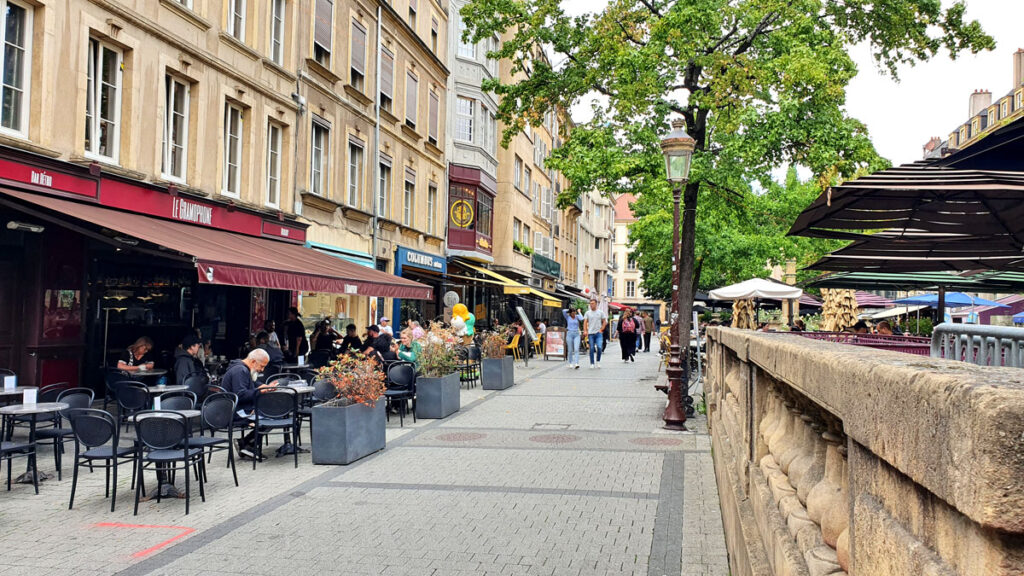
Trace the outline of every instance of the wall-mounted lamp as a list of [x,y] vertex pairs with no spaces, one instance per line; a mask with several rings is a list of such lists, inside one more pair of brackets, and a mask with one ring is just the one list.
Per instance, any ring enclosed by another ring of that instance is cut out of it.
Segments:
[[38,234],[44,232],[45,227],[40,225],[14,221],[9,221],[7,224],[7,229],[34,233]]

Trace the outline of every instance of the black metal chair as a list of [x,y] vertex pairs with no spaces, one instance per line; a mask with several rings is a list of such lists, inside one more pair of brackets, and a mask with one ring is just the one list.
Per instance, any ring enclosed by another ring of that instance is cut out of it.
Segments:
[[392,362],[387,369],[387,388],[385,392],[387,417],[389,421],[391,410],[397,401],[400,420],[400,426],[404,428],[404,418],[410,401],[411,400],[414,423],[416,422],[415,409],[416,402],[415,391],[416,376],[414,364],[407,362]]
[[129,418],[138,412],[149,409],[152,403],[151,396],[148,388],[144,383],[133,381],[121,381],[116,384],[116,391],[120,421],[126,425],[125,431],[129,422]]
[[36,436],[37,443],[47,440],[52,440],[55,466],[58,473],[58,480],[62,480],[62,459],[65,443],[72,439],[74,430],[62,426],[70,411],[76,409],[90,408],[94,399],[94,393],[92,389],[81,387],[76,388],[66,388],[57,395],[55,401],[66,403],[70,406],[54,414],[51,427],[37,429]]
[[103,410],[108,410],[108,404],[112,403],[116,405],[117,401],[116,391],[117,383],[127,380],[127,374],[124,372],[115,368],[106,368],[104,374],[104,391]]
[[[200,436],[190,438],[190,445],[206,451],[208,461],[212,459],[212,453],[216,451],[228,451],[228,465],[231,469],[236,487],[239,485],[236,471],[233,440],[233,431],[246,429],[248,425],[242,426],[238,424],[235,415],[237,407],[237,395],[230,393],[216,393],[205,398],[201,407],[201,421]],[[227,434],[227,438],[215,436],[219,431]],[[204,435],[206,431],[210,432],[209,436]]]
[[465,355],[464,362],[458,366],[460,377],[460,384],[465,384],[467,388],[473,388],[480,384],[481,359],[482,355],[479,347],[472,345],[465,348]]
[[296,443],[301,446],[301,429],[304,421],[308,420],[312,423],[312,408],[316,405],[333,399],[338,397],[338,393],[333,383],[324,378],[320,377],[313,381],[314,390],[304,402],[298,411],[297,422]]
[[[76,408],[68,411],[66,415],[70,422],[75,442],[75,452],[73,470],[73,478],[69,503],[69,511],[73,507],[80,465],[86,463],[91,471],[96,461],[102,461],[105,469],[105,497],[111,497],[111,512],[115,510],[118,467],[122,464],[133,462],[135,451],[134,446],[120,446],[119,441],[120,427],[114,417],[106,411],[86,408]],[[133,466],[132,486],[135,482],[135,471]]]
[[197,395],[190,391],[176,391],[162,394],[159,397],[161,410],[194,410],[197,403]]
[[[33,483],[36,495],[38,495],[38,468],[36,458],[37,452],[35,443],[16,441],[0,441],[0,463],[5,460],[7,461],[7,490],[11,491],[13,464],[12,459],[15,457],[25,457],[29,459],[29,465],[33,474]],[[0,427],[0,438],[7,438],[7,431]],[[13,422],[8,423],[8,419],[4,419],[5,427],[9,427],[13,426]]]
[[[257,460],[262,460],[263,440],[268,435],[277,433],[284,435],[286,444],[288,440],[288,434],[297,434],[297,414],[298,408],[297,399],[298,395],[293,389],[286,387],[278,387],[256,395],[254,406],[255,444],[257,453],[253,461],[253,469],[255,469]],[[294,451],[294,467],[298,468],[298,452],[297,447]]]
[[269,385],[276,382],[280,386],[285,386],[289,383],[301,379],[300,375],[292,373],[279,373],[266,377],[265,383]]
[[[13,433],[15,428],[29,428],[33,419],[36,419],[36,430],[41,431],[55,426],[55,419],[59,424],[59,419],[53,418],[45,419],[38,419],[34,416],[25,415],[9,418],[11,424],[7,429],[6,434],[2,437],[8,441],[12,441]],[[61,382],[47,385],[40,388],[37,392],[37,402],[42,403],[56,402],[59,395],[62,391],[70,388],[69,382]]]
[[195,395],[197,399],[203,398],[207,395],[210,384],[209,376],[205,373],[197,373],[186,377],[182,384],[188,387],[188,391]]
[[140,495],[145,493],[144,482],[144,472],[148,466],[158,471],[157,502],[161,499],[159,480],[159,473],[168,474],[168,480],[173,477],[173,472],[183,469],[185,478],[185,514],[189,514],[190,500],[190,473],[193,467],[197,467],[197,480],[199,485],[201,500],[205,502],[203,475],[205,471],[205,463],[202,457],[203,449],[190,446],[189,427],[187,418],[173,411],[154,410],[137,413],[133,416],[137,440],[135,457],[136,475],[134,515],[137,515]]

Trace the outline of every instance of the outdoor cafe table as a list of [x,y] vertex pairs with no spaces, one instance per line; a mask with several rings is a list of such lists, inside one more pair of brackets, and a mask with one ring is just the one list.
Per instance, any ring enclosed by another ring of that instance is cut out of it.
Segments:
[[169,370],[163,369],[157,369],[138,370],[131,373],[129,377],[138,379],[154,377],[153,378],[167,375]]
[[0,399],[9,397],[14,396],[19,396],[23,394],[27,389],[31,389],[36,387],[17,386],[13,388],[0,388]]
[[161,386],[157,385],[150,385],[146,387],[151,395],[160,395],[166,393],[184,391],[188,390],[188,386],[182,384],[182,385],[173,384],[171,385],[165,385]]
[[281,370],[285,372],[298,371],[305,370],[313,367],[308,363],[299,364],[295,363],[286,363],[281,365]]
[[[65,409],[69,408],[69,404],[62,402],[47,402],[32,404],[17,404],[0,407],[0,416],[7,418],[14,418],[20,416],[29,416],[29,435],[28,442],[34,444],[36,440],[36,425],[39,415],[53,414]],[[33,453],[27,464],[25,475],[19,476],[15,481],[21,483],[32,478],[32,470],[36,465],[37,454]],[[42,473],[38,473],[38,480],[42,481],[53,476]]]

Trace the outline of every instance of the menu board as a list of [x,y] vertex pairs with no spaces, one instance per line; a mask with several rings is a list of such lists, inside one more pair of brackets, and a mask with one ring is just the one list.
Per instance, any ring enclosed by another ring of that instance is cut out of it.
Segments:
[[567,352],[565,342],[565,329],[561,327],[548,327],[544,335],[545,345],[545,359],[554,357],[564,359]]

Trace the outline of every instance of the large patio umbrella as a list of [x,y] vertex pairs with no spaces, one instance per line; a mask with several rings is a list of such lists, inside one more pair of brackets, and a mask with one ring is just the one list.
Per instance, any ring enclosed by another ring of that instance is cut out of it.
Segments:
[[859,290],[855,291],[855,297],[858,307],[863,308],[885,308],[892,307],[894,304],[892,300],[875,294]]
[[799,299],[803,293],[802,289],[766,279],[755,278],[746,281],[710,291],[709,298],[715,300],[742,300],[761,299],[780,300]]
[[[947,292],[945,295],[945,306],[950,308],[974,306],[1010,307],[1006,305],[995,301],[976,297],[972,297],[962,292]],[[939,294],[922,294],[899,299],[894,301],[894,303],[904,305],[922,305],[936,307],[939,302]]]

